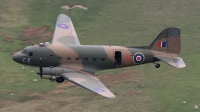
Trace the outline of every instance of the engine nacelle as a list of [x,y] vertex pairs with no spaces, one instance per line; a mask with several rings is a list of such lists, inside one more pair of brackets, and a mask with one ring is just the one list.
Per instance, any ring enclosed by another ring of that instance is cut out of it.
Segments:
[[[52,82],[56,82],[55,81],[59,83],[61,83],[65,80],[61,77],[60,76],[61,74],[66,73],[70,73],[75,72],[73,70],[69,69],[62,68],[58,67],[46,67],[42,68],[42,79],[48,79]],[[40,72],[36,73],[39,74],[39,73]]]

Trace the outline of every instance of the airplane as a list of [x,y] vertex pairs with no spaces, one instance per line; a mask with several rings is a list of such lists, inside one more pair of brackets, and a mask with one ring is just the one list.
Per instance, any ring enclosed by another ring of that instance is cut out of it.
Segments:
[[35,66],[39,67],[39,72],[36,74],[40,75],[41,80],[44,79],[48,79],[53,82],[61,83],[67,80],[81,87],[105,97],[110,98],[115,98],[116,96],[95,76],[95,72],[102,70],[119,68],[133,66],[150,63],[154,63],[156,68],[160,67],[158,61],[162,61],[174,67],[179,68],[183,68],[187,66],[182,59],[178,55],[181,49],[180,36],[180,29],[174,27],[170,27],[163,30],[150,45],[146,46],[130,47],[119,46],[103,45],[81,45],[78,38],[71,20],[68,16],[64,14],[60,14],[57,18],[55,29],[51,44],[47,42],[36,45],[29,46],[18,52],[13,55],[13,60],[21,64],[31,66]]

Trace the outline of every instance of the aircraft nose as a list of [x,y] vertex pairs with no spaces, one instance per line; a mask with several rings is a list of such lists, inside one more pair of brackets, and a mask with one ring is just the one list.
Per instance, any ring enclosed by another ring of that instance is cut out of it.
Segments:
[[20,60],[20,53],[18,52],[14,54],[12,58],[14,61],[19,62]]

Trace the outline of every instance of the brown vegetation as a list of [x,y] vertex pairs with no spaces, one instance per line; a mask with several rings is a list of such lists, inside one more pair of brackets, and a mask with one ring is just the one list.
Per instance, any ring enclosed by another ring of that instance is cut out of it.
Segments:
[[30,98],[36,100],[43,100],[47,99],[48,96],[44,94],[36,93],[34,93],[27,96]]
[[139,77],[141,75],[138,75],[137,71],[125,71],[127,72],[123,72],[116,75],[112,75],[108,74],[106,75],[102,75],[98,77],[101,81],[108,83],[107,85],[110,86],[117,84],[123,81],[126,81],[126,83],[133,82],[138,83],[140,82]]
[[8,37],[7,37],[3,39],[7,42],[13,42],[13,39]]
[[67,92],[63,90],[63,89],[70,87],[76,87],[76,85],[68,81],[66,81],[60,84],[58,84],[58,85],[55,89],[50,92],[50,94],[63,94]]
[[60,90],[56,89],[52,91],[49,93],[56,94],[64,94],[66,92],[64,90]]
[[123,95],[127,97],[132,96],[138,94],[139,94],[143,93],[139,90],[131,90],[129,91]]
[[46,40],[50,40],[51,36],[52,38],[52,33],[50,32],[46,32],[46,29],[49,27],[47,26],[42,26],[44,27],[33,28],[27,27],[29,28],[24,28],[22,31],[21,35],[21,39],[23,42],[23,44],[29,44],[33,41],[31,40],[35,38],[40,38],[39,40],[40,42],[44,42]]

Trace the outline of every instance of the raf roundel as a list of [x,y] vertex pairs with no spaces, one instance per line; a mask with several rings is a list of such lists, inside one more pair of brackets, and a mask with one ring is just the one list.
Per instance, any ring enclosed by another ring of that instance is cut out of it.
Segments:
[[61,23],[57,25],[59,28],[64,29],[68,29],[70,27],[68,25]]
[[134,57],[133,55],[133,59],[134,63],[139,64],[143,62],[145,58],[143,54],[139,52],[137,53],[135,53]]
[[101,92],[107,92],[104,90],[99,88],[95,88],[95,89],[92,90],[96,92],[98,93]]

